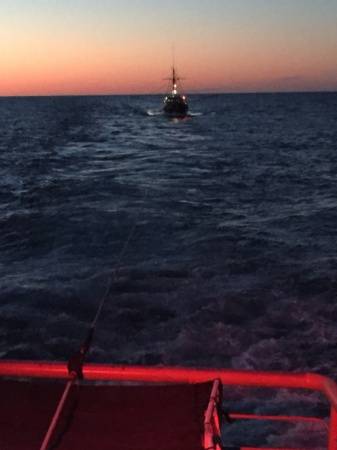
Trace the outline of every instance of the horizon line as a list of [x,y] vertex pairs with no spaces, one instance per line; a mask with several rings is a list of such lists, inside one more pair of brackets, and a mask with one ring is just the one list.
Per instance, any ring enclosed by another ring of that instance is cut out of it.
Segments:
[[[0,99],[13,98],[35,98],[58,97],[110,97],[117,96],[115,97],[128,96],[132,97],[141,96],[146,97],[153,96],[162,96],[166,94],[162,92],[156,93],[96,93],[52,94],[22,94],[0,95]],[[337,93],[337,88],[335,89],[305,90],[275,91],[240,91],[242,92],[211,91],[207,92],[207,91],[200,92],[196,91],[191,91],[185,94],[186,95],[254,95],[259,94],[264,95],[281,94],[306,94],[333,93]]]

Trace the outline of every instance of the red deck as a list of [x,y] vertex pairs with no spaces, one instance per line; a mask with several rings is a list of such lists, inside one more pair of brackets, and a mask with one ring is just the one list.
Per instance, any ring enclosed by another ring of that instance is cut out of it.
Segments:
[[[57,427],[50,448],[62,450],[94,450],[128,449],[137,450],[202,450],[204,413],[207,407],[212,386],[210,382],[196,385],[142,386],[73,386],[60,422]],[[36,382],[0,381],[0,395],[2,407],[0,411],[0,450],[35,450],[39,449],[64,387],[63,383]]]

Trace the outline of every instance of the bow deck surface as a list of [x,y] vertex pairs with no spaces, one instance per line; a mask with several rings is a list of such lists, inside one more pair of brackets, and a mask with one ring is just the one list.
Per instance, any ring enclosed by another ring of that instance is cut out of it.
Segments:
[[[71,394],[56,430],[51,449],[70,450],[76,449],[87,450],[97,448],[101,450],[109,449],[128,450],[202,450],[202,442],[204,413],[208,403],[211,390],[211,382],[192,385],[143,385],[139,386],[107,385],[89,385],[73,386]],[[1,380],[0,385],[0,395],[2,406],[0,410],[0,449],[5,450],[38,450],[64,388],[64,384],[60,382],[36,381],[23,382]]]

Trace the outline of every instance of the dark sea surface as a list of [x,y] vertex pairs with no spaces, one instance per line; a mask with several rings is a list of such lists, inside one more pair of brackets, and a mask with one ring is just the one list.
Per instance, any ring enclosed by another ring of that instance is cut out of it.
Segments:
[[[94,316],[100,300],[107,295],[88,361],[111,363],[209,366],[241,369],[319,372],[337,379],[337,301],[337,93],[313,94],[204,95],[189,97],[192,116],[183,120],[170,120],[157,113],[162,101],[160,96],[53,97],[45,98],[1,98],[0,106],[0,359],[66,360],[79,346]],[[274,409],[284,403],[300,413],[302,402],[306,402],[309,413],[327,412],[315,394],[297,394],[295,400],[285,391],[280,391],[259,412],[274,413]],[[283,436],[302,445],[305,434],[296,442],[293,429],[277,429],[268,427],[266,442],[283,446]],[[256,392],[238,403],[241,409],[253,410],[262,396]],[[261,435],[257,426],[250,442]],[[229,393],[229,403],[234,400],[234,393]]]

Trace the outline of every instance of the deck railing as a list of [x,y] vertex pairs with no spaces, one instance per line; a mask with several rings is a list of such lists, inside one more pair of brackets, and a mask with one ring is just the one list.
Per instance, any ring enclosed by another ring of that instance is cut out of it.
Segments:
[[[337,386],[334,381],[324,376],[310,373],[301,374],[287,373],[261,372],[240,371],[216,369],[200,369],[176,367],[121,366],[101,364],[86,364],[83,368],[84,379],[91,380],[122,381],[161,383],[196,383],[217,380],[224,385],[271,388],[303,389],[320,392],[326,398],[330,405],[330,417],[328,425],[328,450],[337,450]],[[0,376],[28,378],[58,378],[69,379],[67,363],[56,363],[29,361],[0,361]],[[294,416],[261,416],[245,414],[229,414],[229,418],[236,419],[269,420],[322,422],[321,418]]]

